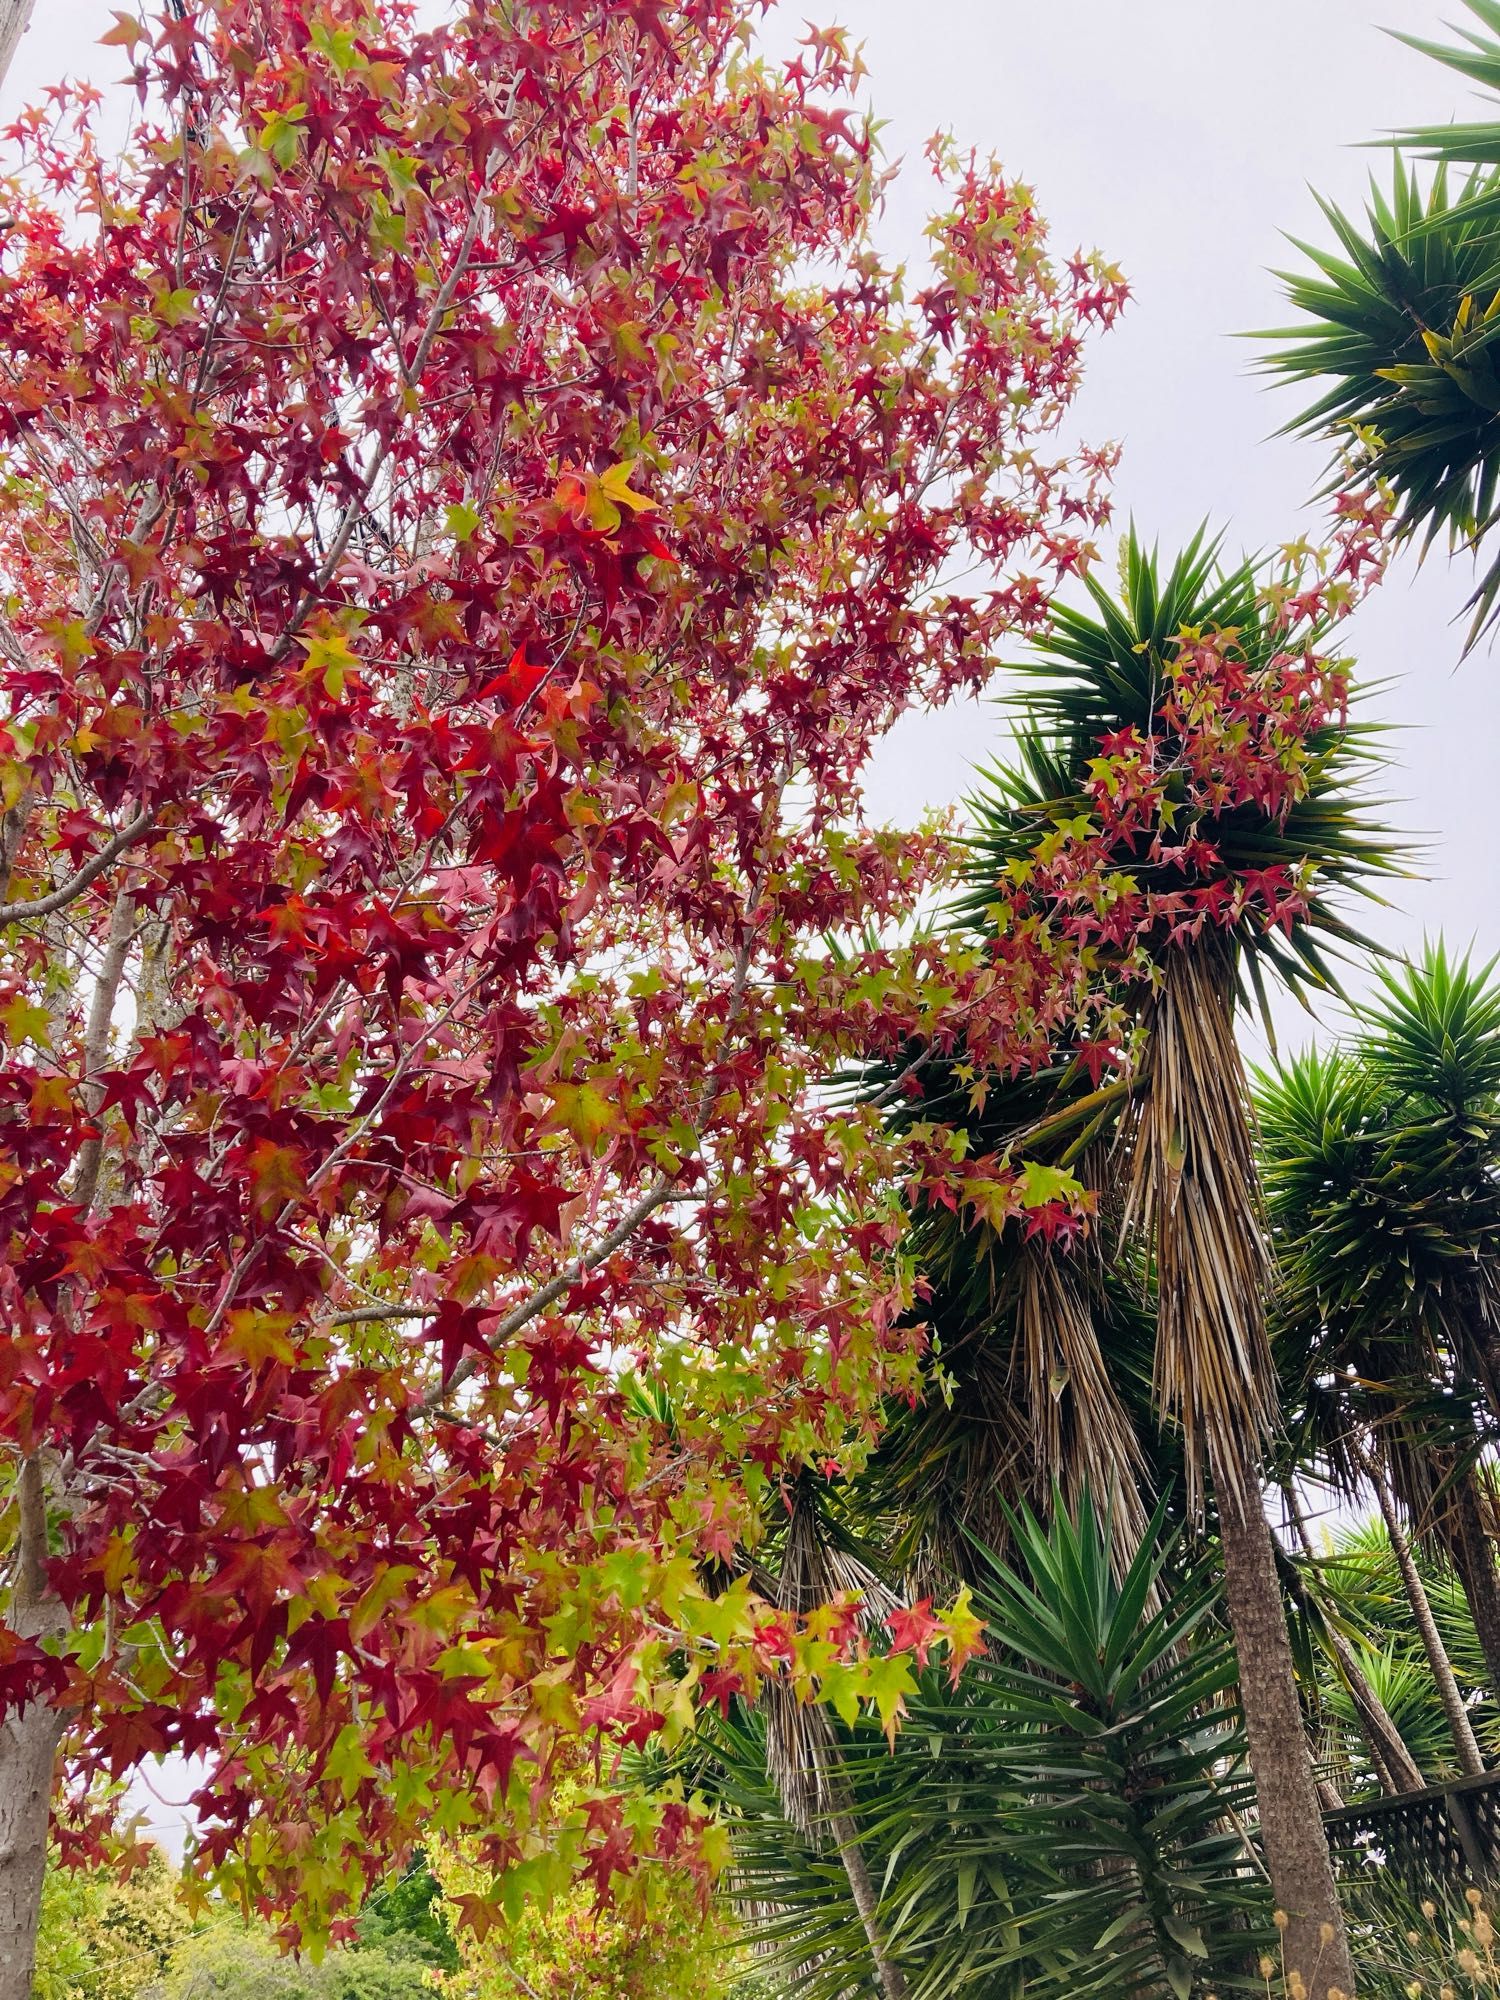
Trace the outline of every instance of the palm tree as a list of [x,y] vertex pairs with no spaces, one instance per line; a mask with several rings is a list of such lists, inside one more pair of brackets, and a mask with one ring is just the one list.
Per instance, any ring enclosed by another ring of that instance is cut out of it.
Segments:
[[[864,1957],[883,2000],[908,2000],[909,1990],[902,1968],[889,1951],[878,1891],[870,1875],[865,1842],[856,1821],[841,1745],[826,1708],[803,1698],[785,1681],[768,1678],[753,1723],[767,1785],[775,1799],[773,1819],[790,1827],[820,1855],[820,1872],[836,1874],[835,1906],[842,1909],[846,1894],[859,1928],[860,1946],[843,1939],[840,1950]],[[841,1597],[862,1601],[867,1615],[878,1624],[896,1602],[882,1585],[865,1546],[850,1526],[834,1486],[805,1464],[767,1490],[756,1548],[737,1547],[727,1563],[716,1560],[704,1568],[705,1581],[715,1590],[746,1574],[759,1595],[780,1609],[802,1618]],[[677,1410],[666,1382],[630,1371],[621,1376],[620,1390],[634,1410],[673,1441],[677,1432]]]
[[[1117,1276],[1112,1248],[1100,1235],[1073,1244],[1049,1239],[1012,1220],[998,1226],[933,1205],[918,1207],[909,1222],[908,1245],[928,1292],[919,1313],[928,1330],[932,1357],[929,1393],[914,1406],[893,1405],[859,1494],[861,1508],[880,1517],[894,1564],[919,1597],[974,1579],[984,1565],[978,1550],[1005,1550],[1012,1506],[1023,1501],[1045,1515],[1056,1492],[1075,1510],[1086,1490],[1112,1497],[1107,1514],[1121,1571],[1141,1547],[1152,1497],[1164,1486],[1149,1423],[1149,1347],[1138,1302]],[[1069,1165],[1087,1181],[1101,1165],[1090,1135],[1125,1099],[1121,1087],[1092,1088],[1083,1066],[1063,1047],[1050,1068],[1038,1075],[987,1079],[976,1093],[969,1068],[952,1055],[921,1060],[922,1095],[900,1103],[887,1114],[896,1130],[918,1118],[964,1133],[967,1158],[1003,1157],[1024,1146],[1028,1161]],[[878,1097],[921,1056],[917,1051],[896,1064],[870,1065],[857,1079],[861,1092]]]
[[1377,1492],[1391,1495],[1409,1532],[1433,1556],[1447,1559],[1461,1579],[1486,1653],[1491,1685],[1500,1688],[1500,1591],[1488,1529],[1489,1489],[1481,1452],[1496,1423],[1496,1333],[1500,1326],[1500,990],[1465,960],[1452,964],[1440,943],[1414,965],[1384,976],[1382,1000],[1364,1016],[1358,1042],[1332,1054],[1311,1053],[1259,1082],[1258,1105],[1263,1171],[1282,1275],[1278,1304],[1290,1392],[1303,1414],[1304,1442],[1352,1497],[1369,1462]]
[[[1331,441],[1340,460],[1349,458],[1390,484],[1407,534],[1479,550],[1500,522],[1500,365],[1500,231],[1500,119],[1419,130],[1404,135],[1406,144],[1440,165],[1425,193],[1417,170],[1398,157],[1389,198],[1374,186],[1363,226],[1326,202],[1323,209],[1339,246],[1337,253],[1298,243],[1313,269],[1282,275],[1287,292],[1303,321],[1258,335],[1277,344],[1266,366],[1297,383],[1329,382],[1287,429]],[[1492,0],[1463,0],[1480,27],[1462,30],[1463,46],[1446,47],[1405,36],[1408,43],[1500,95],[1500,11]],[[1476,616],[1471,641],[1493,616],[1500,591],[1499,556],[1484,570],[1471,602]],[[1450,164],[1471,169],[1454,188],[1447,173]]]
[[[826,1707],[800,1699],[785,1683],[773,1680],[766,1685],[762,1705],[766,1767],[785,1816],[807,1842],[834,1847],[852,1897],[878,1988],[885,2000],[909,2000],[906,1975],[890,1948],[877,1890],[870,1873],[865,1840],[854,1814],[854,1799],[834,1723]],[[878,1612],[881,1600],[874,1575],[830,1505],[827,1484],[805,1469],[786,1495],[786,1519],[771,1539],[769,1577],[764,1552],[755,1565],[756,1580],[779,1608],[803,1617],[848,1592]]]
[[1276,1425],[1276,1374],[1264,1319],[1270,1267],[1253,1153],[1247,1086],[1233,1030],[1237,1001],[1249,990],[1264,998],[1267,971],[1299,989],[1331,983],[1324,945],[1355,938],[1329,896],[1392,866],[1359,784],[1372,753],[1366,732],[1333,720],[1308,733],[1300,785],[1274,809],[1253,800],[1225,805],[1192,784],[1192,751],[1165,703],[1184,632],[1214,630],[1243,676],[1274,675],[1283,640],[1263,606],[1251,564],[1225,571],[1200,533],[1165,574],[1132,532],[1123,550],[1119,601],[1089,578],[1090,609],[1060,611],[1027,662],[1031,723],[1020,769],[1000,779],[983,807],[968,919],[981,923],[996,881],[1008,878],[1057,824],[1092,810],[1084,780],[1101,744],[1132,730],[1153,745],[1175,820],[1167,856],[1162,825],[1145,826],[1119,873],[1174,889],[1232,888],[1266,869],[1283,869],[1304,885],[1300,914],[1285,935],[1259,921],[1247,899],[1221,895],[1222,922],[1163,921],[1144,941],[1155,979],[1139,993],[1140,1089],[1118,1127],[1127,1155],[1126,1231],[1146,1246],[1157,1290],[1155,1393],[1159,1415],[1180,1429],[1193,1502],[1198,1505],[1205,1472],[1213,1487],[1263,1841],[1276,1893],[1289,1915],[1287,1951],[1315,1996],[1353,1983],[1289,1645],[1274,1543],[1262,1509],[1261,1454]]

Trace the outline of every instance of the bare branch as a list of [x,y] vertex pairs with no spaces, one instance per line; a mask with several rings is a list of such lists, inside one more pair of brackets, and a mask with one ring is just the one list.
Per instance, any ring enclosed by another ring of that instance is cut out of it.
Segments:
[[44,917],[62,909],[90,886],[119,856],[141,840],[156,823],[156,807],[147,806],[60,886],[46,895],[29,900],[0,905],[0,924]]

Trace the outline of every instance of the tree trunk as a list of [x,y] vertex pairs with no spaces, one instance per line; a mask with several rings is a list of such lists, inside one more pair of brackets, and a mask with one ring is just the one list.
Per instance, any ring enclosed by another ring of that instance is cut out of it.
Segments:
[[[0,1723],[0,2000],[30,2000],[55,1760],[65,1718],[48,1700],[38,1697]],[[46,1497],[40,1457],[34,1454],[22,1462],[17,1484],[19,1543],[15,1585],[5,1623],[21,1637],[35,1639],[63,1630],[67,1620],[48,1583],[46,1569]]]
[[1141,1066],[1144,1096],[1131,1155],[1130,1187],[1122,1227],[1142,1225],[1154,1242],[1158,1307],[1155,1380],[1158,1415],[1182,1423],[1189,1509],[1197,1512],[1205,1468],[1211,1476],[1219,1514],[1227,1590],[1264,1849],[1274,1895],[1287,1917],[1287,1965],[1304,1980],[1307,2000],[1327,2000],[1331,1988],[1353,1994],[1353,1973],[1296,1682],[1271,1532],[1262,1510],[1261,1451],[1278,1422],[1278,1378],[1265,1323],[1265,1297],[1272,1273],[1251,1133],[1248,1088],[1234,1032],[1237,986],[1232,948],[1210,928],[1195,944],[1164,954],[1163,981],[1142,1014],[1148,1042]]
[[35,1699],[0,1725],[0,2000],[27,2000],[31,1992],[45,1860],[54,1765],[63,1722],[60,1712],[43,1699]]
[[840,1812],[832,1822],[832,1830],[868,1943],[879,1987],[886,2000],[908,2000],[909,1990],[902,1972],[887,1956],[878,1916],[878,1901],[853,1819],[847,1812]]
[[1452,1508],[1444,1526],[1443,1539],[1469,1605],[1486,1664],[1491,1694],[1500,1699],[1500,1581],[1496,1572],[1492,1544],[1484,1524],[1483,1511],[1474,1468],[1469,1469],[1454,1482]]
[[[1327,2000],[1332,1988],[1353,1995],[1354,1977],[1297,1689],[1271,1530],[1258,1506],[1220,1492],[1220,1525],[1229,1612],[1238,1656],[1241,1693],[1259,1807],[1260,1832],[1277,1906],[1288,1916],[1284,1945],[1286,1966],[1301,1974],[1308,2000]],[[1239,1491],[1256,1489],[1241,1467]]]
[[[1424,1789],[1427,1782],[1388,1711],[1371,1685],[1346,1637],[1331,1624],[1325,1624],[1326,1636],[1354,1706],[1356,1718],[1382,1791],[1390,1796]],[[1317,1557],[1302,1505],[1293,1483],[1287,1481],[1282,1490],[1300,1543],[1309,1563],[1316,1563]]]
[[1362,1457],[1363,1467],[1375,1488],[1388,1534],[1415,1621],[1450,1728],[1461,1769],[1468,1776],[1483,1776],[1485,1767],[1463,1698],[1435,1621],[1428,1598],[1383,1473],[1367,1455]]
[[5,80],[21,38],[32,16],[35,0],[0,0],[0,84]]

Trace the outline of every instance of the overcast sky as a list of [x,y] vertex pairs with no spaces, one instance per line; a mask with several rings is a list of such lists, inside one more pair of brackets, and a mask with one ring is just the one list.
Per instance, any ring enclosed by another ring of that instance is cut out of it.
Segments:
[[[865,43],[871,103],[887,123],[885,146],[912,163],[893,196],[884,231],[889,248],[916,260],[930,191],[921,143],[940,127],[1002,160],[1035,187],[1061,252],[1095,245],[1125,269],[1136,295],[1124,322],[1094,345],[1078,417],[1081,435],[1123,442],[1118,509],[1170,549],[1207,515],[1250,549],[1318,532],[1306,504],[1321,471],[1317,450],[1270,437],[1294,403],[1250,376],[1251,346],[1230,336],[1285,319],[1270,268],[1294,257],[1281,235],[1326,236],[1309,188],[1357,205],[1371,168],[1386,170],[1359,142],[1400,125],[1470,115],[1462,80],[1391,39],[1381,27],[1438,37],[1462,0],[987,0],[802,0],[771,17],[765,40],[777,52],[790,49],[804,16],[843,20]],[[1461,663],[1457,615],[1468,589],[1468,569],[1434,554],[1421,574],[1408,555],[1349,629],[1365,678],[1393,681],[1371,712],[1399,726],[1391,785],[1401,826],[1426,837],[1422,880],[1396,885],[1397,909],[1368,913],[1365,926],[1401,950],[1435,929],[1488,955],[1500,949],[1500,898],[1495,887],[1500,651]],[[993,703],[907,724],[879,757],[873,799],[882,817],[910,822],[926,805],[958,799],[1001,730]],[[11,110],[65,72],[108,85],[124,68],[120,52],[94,47],[112,12],[103,0],[38,0],[35,21],[4,89]],[[1285,1015],[1285,1039],[1303,1035],[1295,1012]]]

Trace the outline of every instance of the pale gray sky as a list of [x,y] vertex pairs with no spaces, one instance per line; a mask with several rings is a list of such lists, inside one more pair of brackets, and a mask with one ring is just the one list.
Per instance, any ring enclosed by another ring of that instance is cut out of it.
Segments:
[[[1293,404],[1249,376],[1252,348],[1228,336],[1285,318],[1269,268],[1292,257],[1279,232],[1322,236],[1310,187],[1354,204],[1379,156],[1354,150],[1362,140],[1400,125],[1469,114],[1464,82],[1388,38],[1382,25],[1437,37],[1458,0],[909,0],[801,0],[770,18],[767,46],[787,51],[804,16],[842,20],[865,42],[872,104],[887,121],[886,147],[912,163],[894,194],[884,232],[889,248],[917,259],[931,186],[921,159],[922,141],[943,126],[1034,184],[1061,251],[1095,245],[1125,268],[1136,294],[1124,322],[1094,347],[1078,419],[1082,435],[1123,441],[1118,508],[1170,547],[1209,515],[1243,545],[1261,548],[1317,529],[1305,507],[1321,467],[1317,450],[1268,437]],[[1427,929],[1500,951],[1500,897],[1496,890],[1500,649],[1461,664],[1456,615],[1467,592],[1467,569],[1435,554],[1420,575],[1409,555],[1355,621],[1350,636],[1366,678],[1395,682],[1373,711],[1403,730],[1393,747],[1400,825],[1428,836],[1424,880],[1396,886],[1399,908],[1365,920],[1391,946],[1411,948]],[[1000,731],[993,703],[909,722],[881,752],[872,799],[881,816],[901,821],[960,796]],[[65,71],[107,85],[125,69],[120,51],[95,47],[112,11],[104,0],[42,0],[4,92],[11,111]],[[179,1815],[154,1806],[150,1817],[169,1831]],[[1284,1017],[1288,1040],[1302,1035],[1295,1009]],[[181,1772],[165,1774],[164,1787],[180,1798]]]

